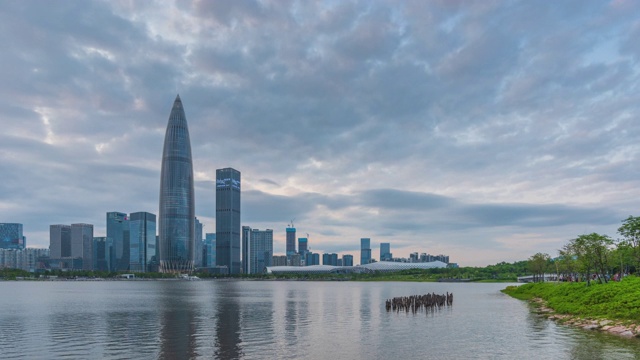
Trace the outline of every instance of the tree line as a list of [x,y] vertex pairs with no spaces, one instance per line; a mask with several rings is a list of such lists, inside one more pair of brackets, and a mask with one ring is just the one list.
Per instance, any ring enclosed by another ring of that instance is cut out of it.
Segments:
[[640,267],[640,217],[629,216],[618,229],[619,239],[615,240],[607,235],[596,233],[584,234],[568,241],[558,252],[558,256],[552,259],[550,255],[545,253],[538,253],[530,257],[528,261],[528,268],[534,276],[534,281],[542,281],[545,273],[555,273],[559,279],[567,281],[585,281],[588,286],[593,281],[600,283],[606,283],[612,279],[619,279],[626,274],[635,273]]

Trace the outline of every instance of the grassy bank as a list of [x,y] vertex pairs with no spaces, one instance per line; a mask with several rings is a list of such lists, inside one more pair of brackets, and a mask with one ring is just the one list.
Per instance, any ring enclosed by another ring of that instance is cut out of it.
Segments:
[[517,299],[526,300],[537,298],[543,299],[548,307],[560,314],[568,314],[587,318],[616,320],[640,322],[640,278],[634,276],[625,278],[622,282],[610,282],[606,284],[594,284],[587,286],[583,283],[543,283],[527,284],[520,286],[508,286],[503,292]]

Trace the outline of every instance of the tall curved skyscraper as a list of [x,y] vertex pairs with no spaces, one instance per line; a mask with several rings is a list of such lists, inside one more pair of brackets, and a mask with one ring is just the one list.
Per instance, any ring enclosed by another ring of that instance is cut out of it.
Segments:
[[182,102],[178,94],[175,100],[169,118],[164,143],[161,174],[158,227],[159,231],[159,272],[190,272],[194,269],[195,242],[195,215],[193,170],[189,132]]

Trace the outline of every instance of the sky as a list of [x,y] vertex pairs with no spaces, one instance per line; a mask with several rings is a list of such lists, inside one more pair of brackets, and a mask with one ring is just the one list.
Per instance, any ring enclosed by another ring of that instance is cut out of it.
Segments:
[[462,266],[478,266],[523,260],[540,251],[555,256],[562,245],[581,234],[596,232],[618,238],[617,229],[626,217],[639,215],[640,181],[640,1],[454,1],[110,1],[0,1],[0,37],[3,49],[0,64],[0,222],[22,222],[29,247],[49,247],[49,224],[94,223],[94,236],[104,236],[106,211],[158,213],[160,173],[163,140],[173,100],[179,92],[188,119],[194,165],[196,213],[206,232],[215,232],[215,169],[232,167],[242,172],[242,225],[274,230],[274,254],[284,254],[285,227],[293,220],[299,236],[309,236],[310,251],[359,255],[360,237],[371,238],[373,258],[379,258],[379,242],[390,242],[395,257],[408,257],[410,252],[445,254]]

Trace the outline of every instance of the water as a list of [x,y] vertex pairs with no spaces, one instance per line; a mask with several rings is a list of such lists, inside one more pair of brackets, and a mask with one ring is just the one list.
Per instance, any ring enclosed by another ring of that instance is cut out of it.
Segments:
[[[506,284],[357,282],[239,281],[126,281],[70,282],[0,282],[0,359],[230,359],[235,358],[258,359],[396,359],[417,358],[452,359],[640,359],[640,340],[619,338],[615,336],[558,325],[532,313],[526,303],[511,298],[499,292]],[[454,306],[436,311],[413,314],[386,312],[383,301],[389,297],[454,292]]]

